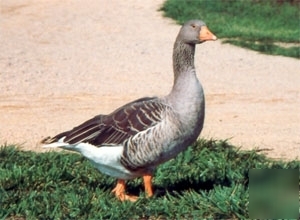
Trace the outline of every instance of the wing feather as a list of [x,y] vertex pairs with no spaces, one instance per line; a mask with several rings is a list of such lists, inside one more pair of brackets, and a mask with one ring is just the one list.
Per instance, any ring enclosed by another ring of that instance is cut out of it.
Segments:
[[46,143],[53,143],[64,137],[64,141],[70,144],[74,144],[84,142],[99,146],[106,144],[120,144],[133,135],[150,127],[154,126],[162,120],[162,111],[165,111],[166,106],[157,100],[159,99],[155,97],[149,98],[147,97],[134,101],[123,106],[108,115],[98,115],[69,131],[59,134],[52,138],[46,140]]

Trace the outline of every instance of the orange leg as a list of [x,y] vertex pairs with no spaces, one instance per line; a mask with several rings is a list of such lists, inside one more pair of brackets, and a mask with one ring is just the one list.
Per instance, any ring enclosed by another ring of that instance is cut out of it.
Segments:
[[147,195],[147,197],[151,197],[153,196],[152,181],[153,176],[149,174],[147,174],[143,176],[145,191]]
[[121,179],[118,179],[117,185],[116,186],[112,191],[116,196],[119,200],[123,201],[128,200],[132,202],[134,202],[139,198],[135,196],[127,195],[125,192],[125,180]]

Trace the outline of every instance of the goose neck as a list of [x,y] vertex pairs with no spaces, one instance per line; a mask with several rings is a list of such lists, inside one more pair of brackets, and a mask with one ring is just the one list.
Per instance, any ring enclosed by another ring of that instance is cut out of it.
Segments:
[[181,41],[176,41],[174,45],[173,52],[173,61],[174,81],[174,85],[180,76],[180,75],[185,74],[189,72],[194,69],[195,69],[194,62],[195,49],[195,45],[193,44],[188,44]]
[[193,102],[194,98],[199,96],[201,92],[201,86],[196,74],[194,63],[195,45],[193,44],[187,44],[183,42],[176,41],[174,46],[173,59],[174,81],[172,89],[168,97],[169,101],[175,106],[180,105],[184,102]]

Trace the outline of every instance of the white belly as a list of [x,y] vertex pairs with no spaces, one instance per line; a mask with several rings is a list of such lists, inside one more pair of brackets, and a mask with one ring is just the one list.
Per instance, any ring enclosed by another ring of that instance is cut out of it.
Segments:
[[138,174],[132,173],[128,170],[120,163],[120,159],[123,152],[123,146],[105,146],[98,148],[86,143],[82,143],[77,146],[81,149],[79,152],[88,159],[89,159],[94,166],[101,172],[110,176],[121,179],[130,179],[134,178],[138,176]]

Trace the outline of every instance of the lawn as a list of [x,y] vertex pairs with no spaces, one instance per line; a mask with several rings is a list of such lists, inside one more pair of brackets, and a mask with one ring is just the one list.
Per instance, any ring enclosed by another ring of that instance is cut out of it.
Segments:
[[202,19],[206,21],[212,31],[225,43],[229,43],[261,52],[266,54],[279,55],[297,58],[300,59],[300,30],[299,26],[300,12],[300,2],[296,0],[236,0],[232,1],[218,0],[167,0],[161,9],[167,17],[171,17],[181,24],[190,19]]
[[[128,193],[140,195],[140,199],[135,203],[118,201],[110,192],[115,185],[116,180],[100,173],[82,156],[66,152],[55,152],[39,153],[21,150],[15,146],[3,146],[0,150],[0,218],[19,219],[147,219],[202,219],[206,218],[221,219],[234,219],[249,218],[248,208],[249,204],[249,170],[254,169],[299,169],[299,161],[280,162],[271,160],[255,151],[242,151],[224,141],[200,140],[199,141],[172,160],[158,167],[154,179],[155,197],[148,199],[144,194],[141,179],[137,179],[128,182]],[[297,201],[296,211],[298,212],[298,186],[295,193]],[[298,185],[298,170],[297,173],[297,181]]]

